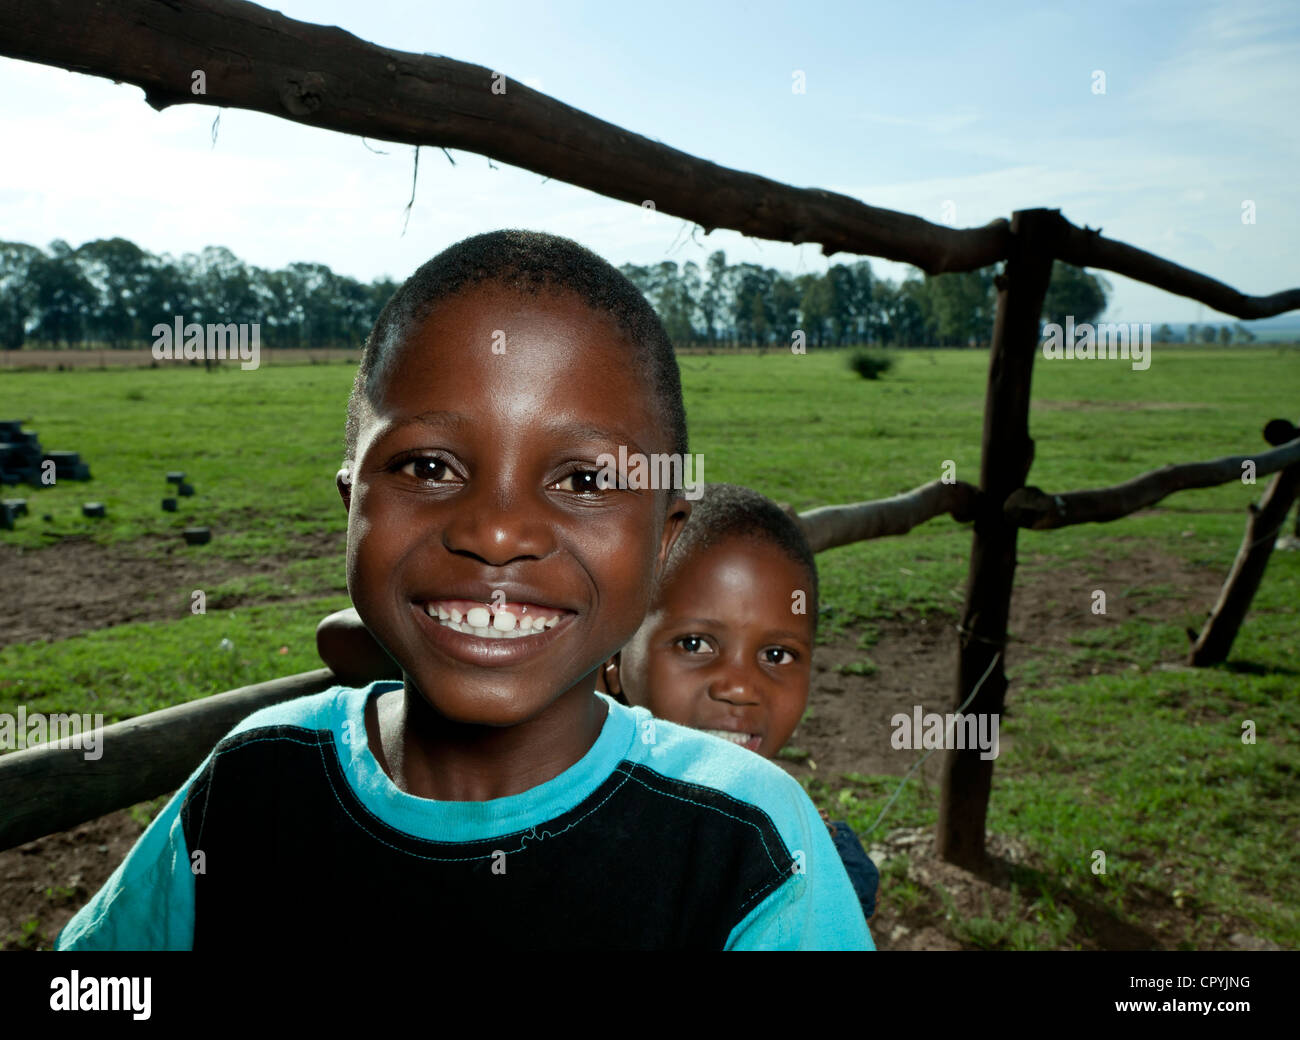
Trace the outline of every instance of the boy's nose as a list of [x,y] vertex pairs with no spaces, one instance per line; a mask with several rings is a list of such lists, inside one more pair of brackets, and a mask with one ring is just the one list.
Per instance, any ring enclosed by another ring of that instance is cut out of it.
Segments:
[[733,664],[719,669],[710,680],[708,692],[712,699],[738,705],[751,705],[759,703],[761,698],[761,679],[748,667]]
[[541,519],[540,510],[536,505],[523,502],[519,496],[485,493],[460,499],[453,507],[451,517],[443,529],[443,542],[448,551],[471,555],[491,565],[501,566],[522,558],[541,558],[551,552],[554,542],[552,529]]

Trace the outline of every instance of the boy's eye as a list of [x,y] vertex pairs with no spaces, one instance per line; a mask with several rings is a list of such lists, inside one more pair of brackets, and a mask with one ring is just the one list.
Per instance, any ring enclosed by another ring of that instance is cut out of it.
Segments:
[[579,494],[595,494],[608,489],[613,486],[604,471],[596,469],[579,469],[560,480],[553,486],[560,490],[573,492]]
[[784,648],[775,646],[766,648],[760,652],[760,656],[765,663],[773,665],[779,665],[791,663],[795,660],[796,655],[791,651]]
[[712,649],[704,638],[696,635],[687,635],[676,640],[674,645],[679,647],[689,654],[694,654],[712,652]]
[[455,476],[448,464],[440,458],[434,457],[419,457],[409,460],[400,467],[400,471],[422,481],[443,482]]

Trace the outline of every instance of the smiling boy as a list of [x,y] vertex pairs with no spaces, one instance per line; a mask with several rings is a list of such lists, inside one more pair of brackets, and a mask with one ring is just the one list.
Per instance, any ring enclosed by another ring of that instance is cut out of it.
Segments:
[[348,514],[347,582],[358,614],[405,678],[357,689],[338,688],[256,713],[227,735],[158,817],[111,879],[59,936],[58,948],[244,948],[249,921],[273,922],[290,944],[335,947],[375,942],[370,917],[344,912],[345,900],[366,895],[394,907],[404,924],[464,950],[523,948],[871,949],[871,939],[843,868],[810,800],[791,777],[748,753],[595,693],[597,669],[639,628],[659,572],[691,508],[680,489],[610,485],[600,477],[599,456],[686,452],[685,419],[675,358],[658,319],[636,288],[594,253],[557,236],[510,231],[467,238],[424,265],[390,300],[368,341],[349,406],[347,460],[337,479]]

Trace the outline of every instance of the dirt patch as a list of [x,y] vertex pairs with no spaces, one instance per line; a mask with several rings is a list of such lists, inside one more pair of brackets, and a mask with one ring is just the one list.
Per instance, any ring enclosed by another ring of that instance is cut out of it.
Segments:
[[[794,776],[817,776],[836,785],[844,772],[903,775],[921,753],[891,748],[889,719],[897,712],[952,710],[957,615],[886,619],[867,630],[848,631],[818,649],[809,713],[790,743],[808,754],[803,761],[778,760]],[[1129,559],[1067,569],[1048,567],[1043,559],[1027,553],[1018,571],[1007,663],[1012,670],[1025,662],[1046,661],[1068,678],[1129,668],[1125,661],[1082,662],[1069,637],[1123,620],[1171,621],[1209,609],[1227,568],[1199,569],[1166,554],[1137,549]],[[1032,852],[1001,835],[988,835],[989,868],[979,876],[937,860],[931,832],[891,828],[887,821],[863,842],[879,865],[895,861],[887,870],[872,930],[880,949],[955,949],[1014,943],[997,937],[999,928],[1010,928],[1036,894]],[[0,854],[0,940],[9,948],[48,948],[67,920],[109,877],[165,798],[134,811],[122,811]],[[161,607],[137,602],[146,586],[154,592],[166,582],[179,592],[220,578],[214,573],[195,574],[192,560],[137,561],[90,545],[76,550],[62,573],[84,587],[108,587],[103,599],[77,615],[83,629],[133,619]],[[1207,910],[1175,906],[1166,894],[1154,891],[1140,895],[1134,920],[1118,920],[1109,909],[1081,897],[1061,897],[1080,923],[1069,941],[1106,949],[1170,949]],[[77,603],[59,590],[71,583],[55,581],[31,559],[44,551],[18,556],[33,597],[24,606],[47,619]],[[1228,948],[1274,948],[1273,944],[1249,935],[1249,923],[1223,920]],[[910,781],[936,789],[943,764],[937,753]],[[962,920],[982,919],[992,935],[955,932],[949,921],[950,906]],[[1091,613],[1095,589],[1107,592],[1107,616]],[[341,545],[322,542],[314,552],[341,552]],[[1018,683],[1013,678],[1008,707],[1014,712]],[[0,571],[10,571],[13,555],[0,557]],[[140,568],[155,568],[147,579]]]
[[[290,562],[335,555],[340,562],[341,575],[347,537],[342,531],[307,533],[296,540],[292,555],[273,555],[246,562],[183,553],[181,543],[168,544],[162,553],[144,554],[128,546],[101,546],[86,538],[67,538],[56,545],[35,550],[0,545],[0,646],[32,641],[64,639],[90,631],[134,621],[173,619],[188,614],[193,589],[213,589],[232,578],[274,573]],[[223,609],[242,605],[243,597],[231,596],[207,599],[207,609]],[[258,602],[274,601],[271,597],[259,597]]]
[[[918,753],[891,748],[889,720],[898,712],[911,715],[916,704],[926,713],[954,711],[958,613],[918,619],[902,618],[875,623],[870,634],[856,630],[816,650],[809,714],[787,745],[810,752],[808,761],[781,760],[791,774],[833,780],[848,772],[903,775],[914,763]],[[1128,669],[1129,662],[1079,660],[1080,648],[1070,640],[1089,631],[1102,631],[1124,621],[1179,622],[1189,614],[1200,616],[1211,608],[1227,571],[1227,560],[1222,568],[1198,568],[1174,556],[1145,550],[1122,560],[1064,569],[1046,564],[1042,557],[1027,553],[1018,567],[1005,665],[1013,676],[1008,701],[1010,712],[1015,709],[1017,667],[1034,662],[1049,663],[1070,680]],[[1105,616],[1092,613],[1095,591],[1105,592]],[[937,755],[918,770],[920,776],[937,775]],[[1002,748],[1012,746],[1004,734]]]
[[0,854],[0,949],[51,949],[56,935],[111,875],[146,828],[151,813],[161,809],[167,799],[162,799],[96,819],[67,832],[54,834]]

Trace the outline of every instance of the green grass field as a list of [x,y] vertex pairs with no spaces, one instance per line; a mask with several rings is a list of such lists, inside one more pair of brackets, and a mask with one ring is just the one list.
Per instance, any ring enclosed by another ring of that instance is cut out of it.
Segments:
[[[193,367],[0,374],[0,418],[23,418],[50,448],[80,450],[95,472],[93,484],[5,490],[28,498],[32,514],[0,544],[34,549],[74,534],[161,554],[190,522],[213,526],[213,543],[180,552],[249,562],[271,554],[287,560],[281,572],[229,583],[248,602],[234,609],[124,625],[55,642],[0,648],[0,711],[86,711],[88,690],[109,722],[251,682],[317,667],[312,630],[324,614],[346,604],[342,560],[301,553],[305,538],[346,526],[334,485],[352,367],[340,364],[207,372]],[[1296,607],[1300,599],[1300,553],[1276,553],[1232,656],[1251,665],[1172,673],[1155,667],[1185,654],[1187,636],[1173,624],[1122,625],[1087,648],[1137,666],[1081,684],[1012,684],[1006,731],[1017,750],[996,765],[989,831],[1014,835],[1036,852],[1035,870],[1025,875],[1025,917],[1012,928],[976,918],[951,924],[966,941],[989,946],[1059,946],[1070,930],[1061,894],[1099,890],[1121,919],[1139,892],[1155,889],[1184,904],[1245,920],[1253,932],[1286,946],[1300,945],[1300,876],[1294,855],[1300,835]],[[868,383],[847,370],[843,354],[683,357],[682,367],[694,451],[705,455],[705,480],[748,484],[799,509],[887,496],[939,477],[946,459],[955,462],[957,477],[977,484],[987,354],[977,351],[907,351],[884,379]],[[1184,350],[1164,347],[1145,372],[1118,361],[1037,361],[1031,422],[1037,458],[1028,481],[1050,492],[1104,486],[1168,463],[1262,450],[1262,424],[1273,417],[1299,418],[1300,351],[1282,347]],[[833,608],[822,637],[874,620],[957,610],[951,590],[964,584],[970,531],[944,517],[902,537],[837,549],[820,556],[824,602]],[[1226,573],[1263,481],[1177,494],[1154,509],[1117,523],[1021,534],[1021,554],[1057,567],[1122,557],[1145,544]],[[810,793],[861,829],[870,825],[898,781],[894,777],[855,776],[814,781]],[[930,825],[937,807],[913,782],[890,811],[889,826]],[[173,515],[158,510],[165,470],[184,469],[199,491]],[[107,503],[108,520],[81,519],[80,503],[91,498]],[[1088,856],[1108,850],[1108,875],[1093,876]],[[1241,718],[1255,721],[1259,743],[1242,745]],[[1184,938],[1188,945],[1214,944],[1214,934],[1197,932]]]

